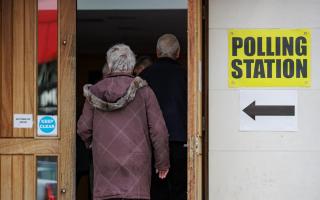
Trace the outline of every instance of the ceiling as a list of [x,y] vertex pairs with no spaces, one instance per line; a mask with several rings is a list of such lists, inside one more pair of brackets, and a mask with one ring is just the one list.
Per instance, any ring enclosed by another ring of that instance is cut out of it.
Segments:
[[[151,9],[155,10],[156,9],[187,9],[187,4],[188,4],[187,0],[77,0],[77,9],[80,10],[118,10],[122,10]],[[47,0],[41,0],[44,1],[49,1]]]
[[165,33],[172,33],[176,35],[180,41],[181,44],[182,54],[186,54],[187,46],[187,9],[171,9],[169,10],[78,10],[77,15],[77,54],[80,54],[104,56],[106,50],[116,43],[125,43],[131,46],[134,52],[139,55],[147,55],[154,54],[157,40],[159,36]]

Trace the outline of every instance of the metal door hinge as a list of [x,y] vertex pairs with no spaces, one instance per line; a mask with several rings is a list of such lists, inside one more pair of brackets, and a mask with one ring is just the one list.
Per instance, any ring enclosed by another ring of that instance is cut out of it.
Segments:
[[206,117],[204,116],[202,116],[202,131],[206,131]]
[[207,9],[205,5],[203,5],[202,8],[202,19],[205,20],[207,19],[206,9],[207,11]]

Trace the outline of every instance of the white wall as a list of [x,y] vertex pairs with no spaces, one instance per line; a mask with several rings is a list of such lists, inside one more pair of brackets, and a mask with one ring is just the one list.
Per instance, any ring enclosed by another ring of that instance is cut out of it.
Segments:
[[114,10],[141,9],[187,9],[187,0],[77,0],[77,6],[78,10]]
[[[209,182],[210,200],[320,200],[320,194],[320,56],[320,0],[210,0],[209,17],[209,50],[209,119]],[[312,52],[311,56],[312,72],[312,88],[295,88],[298,92],[298,132],[239,132],[239,89],[228,89],[228,42],[227,33],[230,28],[243,29],[250,28],[254,29],[261,28],[310,28],[312,32]]]

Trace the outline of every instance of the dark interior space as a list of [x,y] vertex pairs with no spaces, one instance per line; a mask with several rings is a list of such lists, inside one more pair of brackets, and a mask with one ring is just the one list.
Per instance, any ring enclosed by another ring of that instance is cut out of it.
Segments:
[[[179,62],[186,66],[187,60],[187,10],[183,9],[177,10],[77,10],[77,81],[76,85],[77,89],[77,120],[81,113],[84,101],[82,89],[83,85],[87,83],[94,84],[102,78],[102,68],[105,62],[105,52],[113,45],[119,43],[124,43],[130,46],[137,57],[142,56],[149,56],[156,59],[156,45],[158,37],[165,33],[171,33],[177,36],[180,42],[181,48],[181,54]],[[89,173],[90,151],[86,150],[83,143],[77,135],[77,195],[76,200],[86,200],[90,199]]]

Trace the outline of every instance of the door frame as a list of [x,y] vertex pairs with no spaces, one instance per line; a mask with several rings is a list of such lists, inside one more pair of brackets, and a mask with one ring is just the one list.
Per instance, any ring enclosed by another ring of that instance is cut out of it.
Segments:
[[203,153],[202,154],[202,167],[203,173],[202,177],[203,177],[202,183],[203,185],[202,190],[203,196],[203,200],[209,200],[209,158],[208,154],[209,150],[209,0],[202,0],[203,7],[202,12],[202,40],[203,38],[202,45],[203,43],[202,50],[202,59],[203,63],[202,72],[202,85],[203,91],[202,98],[202,136],[203,134],[202,141],[203,142],[202,149]]
[[[188,200],[199,200],[204,198],[203,191],[203,176],[203,166],[202,153],[207,153],[202,151],[202,115],[203,117],[202,102],[203,97],[202,88],[202,64],[203,54],[202,15],[203,9],[202,4],[202,0],[188,0]],[[75,199],[75,162],[76,158],[75,154],[76,124],[76,116],[75,112],[76,102],[76,56],[75,52],[76,48],[76,0],[60,0],[60,19],[62,19],[60,25],[60,44],[64,47],[60,48],[60,54],[66,59],[60,59],[60,66],[65,66],[59,68],[59,81],[60,85],[59,102],[62,102],[62,97],[64,104],[60,103],[60,130],[63,130],[66,135],[62,143],[69,144],[70,148],[63,149],[61,152],[61,159],[72,161],[61,163],[60,167],[61,171],[68,172],[66,177],[59,177],[60,184],[61,188],[65,188],[71,192],[62,199]]]
[[59,149],[60,160],[59,167],[59,172],[63,173],[63,176],[59,173],[58,182],[59,180],[58,195],[59,199],[66,200],[75,199],[76,158],[76,154],[75,156],[76,148],[75,144],[76,138],[76,64],[76,6],[77,0],[59,0],[59,7],[58,11],[59,17],[59,27],[58,52],[59,56],[58,73],[58,111],[59,121],[60,145],[64,147]]
[[206,158],[207,152],[203,150],[203,134],[202,130],[203,124],[203,109],[202,111],[203,95],[202,82],[203,78],[202,71],[206,62],[203,62],[203,9],[203,0],[188,0],[188,148],[188,200],[200,200],[205,198],[206,194],[203,194],[204,188],[208,186],[203,184],[204,176],[207,169],[206,162],[202,162],[204,158]]

